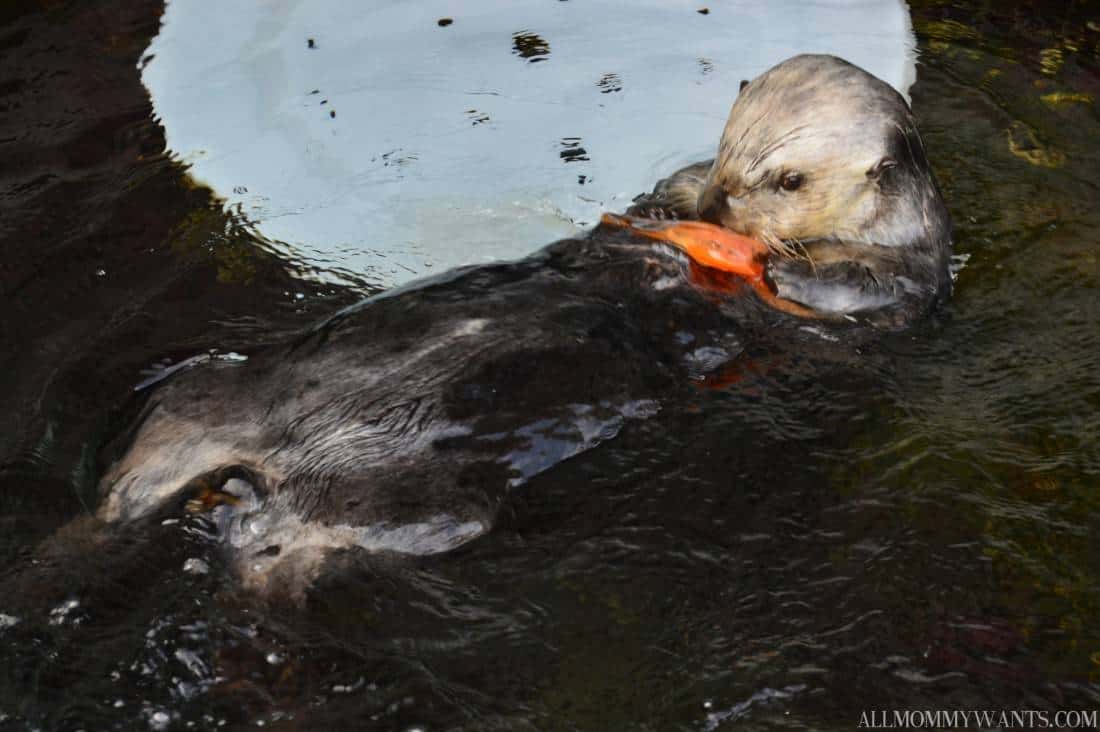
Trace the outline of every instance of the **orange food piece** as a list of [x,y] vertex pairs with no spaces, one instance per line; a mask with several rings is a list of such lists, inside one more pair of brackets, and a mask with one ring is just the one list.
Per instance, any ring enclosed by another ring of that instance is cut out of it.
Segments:
[[[801,318],[821,318],[821,314],[798,303],[778,297],[764,278],[765,265],[771,250],[761,242],[709,223],[690,221],[662,221],[604,213],[601,219],[601,224],[627,229],[636,234],[668,243],[683,252],[696,264],[736,275],[750,285],[760,299],[775,309]],[[707,282],[711,278],[701,278]]]
[[738,275],[748,280],[763,280],[764,264],[769,251],[766,245],[752,238],[740,235],[716,225],[700,222],[664,222],[605,213],[600,220],[602,224],[628,229],[640,235],[665,242],[677,248],[699,264]]

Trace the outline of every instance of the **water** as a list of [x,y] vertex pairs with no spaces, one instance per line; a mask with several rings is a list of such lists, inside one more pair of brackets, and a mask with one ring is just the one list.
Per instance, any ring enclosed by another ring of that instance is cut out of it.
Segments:
[[[59,729],[269,727],[413,729],[853,729],[864,711],[889,709],[1100,709],[1099,565],[1091,536],[1098,525],[1097,215],[1098,33],[1081,10],[928,3],[912,8],[921,57],[913,106],[957,226],[957,251],[965,260],[952,301],[921,325],[850,354],[751,354],[743,374],[725,389],[700,389],[604,445],[533,479],[488,537],[451,553],[396,568],[382,560],[328,581],[302,610],[264,606],[236,593],[202,524],[190,519],[158,526],[120,546],[88,547],[100,570],[76,577],[61,568],[39,597],[0,600],[0,727]],[[122,8],[6,9],[0,29],[1,116],[3,237],[0,468],[0,557],[18,571],[39,541],[94,506],[98,451],[138,406],[131,389],[166,358],[180,360],[212,347],[247,352],[355,300],[359,292],[302,279],[168,158],[134,65],[158,27],[154,4]]]
[[634,2],[628,13],[616,2],[416,2],[353,4],[325,2],[237,3],[223,10],[216,23],[194,3],[171,2],[142,63],[142,76],[174,157],[189,165],[191,174],[244,214],[274,252],[301,264],[315,279],[384,288],[459,265],[525,256],[543,244],[592,227],[604,210],[623,211],[637,194],[681,166],[712,156],[738,85],[797,52],[835,53],[861,65],[906,93],[915,75],[910,17],[900,0],[812,4],[739,0],[702,15],[694,2]]

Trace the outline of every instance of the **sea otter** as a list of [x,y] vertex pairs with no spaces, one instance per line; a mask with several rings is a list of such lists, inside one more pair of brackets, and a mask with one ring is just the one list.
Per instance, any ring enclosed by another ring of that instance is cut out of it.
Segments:
[[[584,236],[563,240],[517,262],[463,268],[374,297],[337,314],[284,346],[255,353],[242,363],[214,359],[165,379],[153,389],[113,465],[104,474],[95,522],[102,532],[191,510],[209,514],[244,585],[263,594],[301,595],[334,548],[426,555],[446,551],[489,531],[508,492],[541,471],[615,436],[627,422],[653,416],[680,385],[729,365],[748,344],[800,331],[800,315],[775,309],[751,290],[713,288],[692,262],[630,229],[601,225]],[[772,250],[764,271],[770,288],[846,338],[904,324],[949,292],[949,220],[907,105],[889,86],[839,58],[803,55],[782,63],[747,85],[734,105],[714,162],[679,172],[637,203],[633,214],[700,219],[758,238]]]
[[763,241],[785,256],[774,259],[768,271],[779,295],[828,313],[853,313],[886,309],[895,324],[902,325],[950,293],[951,223],[907,102],[892,87],[852,64],[830,55],[801,55],[785,61],[744,86],[733,106],[714,160],[689,166],[657,184],[653,192],[637,198],[630,214],[709,221]]

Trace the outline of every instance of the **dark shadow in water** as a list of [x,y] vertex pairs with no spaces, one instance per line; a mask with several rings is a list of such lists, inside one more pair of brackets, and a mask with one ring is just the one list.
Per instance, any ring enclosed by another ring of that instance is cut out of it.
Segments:
[[618,74],[612,73],[608,73],[603,75],[597,83],[597,86],[602,94],[607,94],[621,92],[623,87],[621,78]]
[[537,34],[524,29],[513,34],[513,54],[525,59],[530,63],[535,63],[547,60],[550,53],[550,46],[548,42]]
[[582,138],[572,137],[563,138],[560,142],[561,149],[558,156],[566,163],[589,161],[588,152],[582,145]]

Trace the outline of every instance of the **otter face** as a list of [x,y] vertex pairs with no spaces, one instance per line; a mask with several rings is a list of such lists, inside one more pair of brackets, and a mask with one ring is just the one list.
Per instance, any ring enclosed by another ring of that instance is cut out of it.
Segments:
[[[761,240],[777,251],[787,252],[804,240],[836,239],[892,246],[904,245],[923,229],[919,204],[924,195],[908,196],[913,183],[935,190],[908,105],[889,85],[843,60],[829,56],[806,55],[787,60],[746,85],[733,106],[714,161],[698,199],[699,218]],[[917,206],[908,214],[916,230],[895,219],[907,196]],[[927,179],[900,185],[914,175]]]

